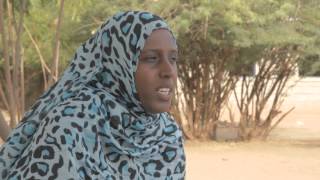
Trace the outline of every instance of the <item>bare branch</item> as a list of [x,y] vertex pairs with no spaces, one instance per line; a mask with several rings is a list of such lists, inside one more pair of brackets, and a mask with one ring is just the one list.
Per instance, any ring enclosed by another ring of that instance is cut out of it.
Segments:
[[55,41],[55,44],[53,50],[53,56],[52,67],[51,71],[53,72],[53,76],[50,76],[49,83],[50,84],[54,83],[51,81],[55,80],[53,81],[55,82],[58,77],[59,73],[59,58],[60,38],[60,32],[62,21],[63,14],[64,8],[64,0],[61,0],[60,3],[60,7],[59,14],[57,22],[55,38],[54,43]]
[[55,81],[57,80],[55,76],[53,74],[50,69],[47,65],[44,59],[40,49],[37,43],[31,34],[27,26],[24,23],[24,27],[31,41],[35,48],[40,60],[42,68],[43,76],[44,76],[45,90],[48,86],[48,83],[46,75],[46,70],[49,74],[54,80]]

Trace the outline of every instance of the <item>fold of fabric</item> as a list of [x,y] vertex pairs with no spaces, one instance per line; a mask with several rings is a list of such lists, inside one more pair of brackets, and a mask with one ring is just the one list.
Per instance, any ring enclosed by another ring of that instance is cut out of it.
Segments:
[[4,145],[0,149],[0,179],[152,179],[184,179],[185,173],[185,158],[183,149],[182,134],[177,124],[168,113],[151,114],[144,111],[136,91],[134,77],[140,53],[144,46],[146,40],[154,30],[162,28],[170,31],[166,23],[159,17],[148,12],[138,11],[130,11],[118,13],[106,21],[93,36],[78,48],[69,66],[58,81],[47,92],[43,94],[25,115],[22,121],[10,134]]

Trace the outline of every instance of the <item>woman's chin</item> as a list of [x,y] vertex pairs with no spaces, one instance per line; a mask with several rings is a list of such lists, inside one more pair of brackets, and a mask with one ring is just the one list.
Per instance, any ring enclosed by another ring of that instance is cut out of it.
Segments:
[[166,112],[169,112],[171,107],[171,102],[172,101],[168,102],[157,103],[157,105],[155,105],[150,108],[146,109],[147,112],[150,113],[154,114]]

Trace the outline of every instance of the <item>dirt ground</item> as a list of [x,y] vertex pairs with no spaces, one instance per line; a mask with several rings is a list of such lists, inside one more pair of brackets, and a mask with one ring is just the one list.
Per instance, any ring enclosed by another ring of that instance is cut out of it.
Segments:
[[320,180],[320,140],[271,140],[273,141],[261,142],[240,143],[192,142],[187,142],[185,146],[187,158],[187,180],[272,180]]
[[319,94],[312,99],[288,101],[285,106],[288,108],[294,106],[297,108],[285,118],[271,134],[268,141],[262,142],[257,141],[248,143],[242,142],[237,143],[233,142],[193,142],[187,141],[185,147],[187,159],[187,180],[320,180],[320,110],[319,112],[320,103]]

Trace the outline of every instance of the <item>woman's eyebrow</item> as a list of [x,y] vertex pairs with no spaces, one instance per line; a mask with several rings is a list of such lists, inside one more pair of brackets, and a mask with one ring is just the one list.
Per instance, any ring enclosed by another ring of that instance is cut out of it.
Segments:
[[[151,52],[157,53],[163,51],[160,49],[145,49],[147,50],[143,50],[142,53],[146,53]],[[171,52],[178,52],[178,50],[174,48],[170,48],[172,49],[166,49],[169,50]]]

